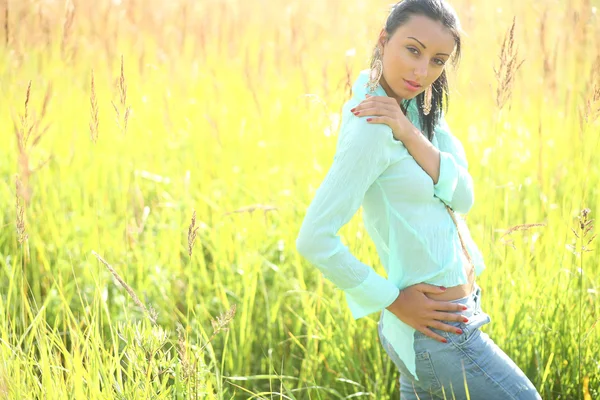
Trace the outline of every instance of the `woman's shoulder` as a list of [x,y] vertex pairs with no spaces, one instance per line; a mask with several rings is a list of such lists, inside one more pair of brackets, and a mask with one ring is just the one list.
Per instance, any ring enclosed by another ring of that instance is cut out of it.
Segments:
[[395,140],[392,130],[388,125],[381,123],[371,123],[367,122],[367,116],[355,116],[350,110],[358,105],[362,101],[353,97],[345,103],[342,109],[342,125],[340,129],[340,136],[356,137],[357,141],[369,140],[373,140],[382,144],[392,144]]

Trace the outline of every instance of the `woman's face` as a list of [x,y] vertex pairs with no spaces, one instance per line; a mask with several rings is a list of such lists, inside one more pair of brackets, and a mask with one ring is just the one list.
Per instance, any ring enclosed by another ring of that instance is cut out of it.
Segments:
[[400,104],[400,100],[413,98],[422,92],[441,75],[455,47],[455,41],[453,36],[443,24],[421,15],[412,15],[404,25],[398,27],[388,42],[384,43],[387,34],[383,28],[378,41],[382,50],[383,73],[380,83],[388,96],[395,98]]

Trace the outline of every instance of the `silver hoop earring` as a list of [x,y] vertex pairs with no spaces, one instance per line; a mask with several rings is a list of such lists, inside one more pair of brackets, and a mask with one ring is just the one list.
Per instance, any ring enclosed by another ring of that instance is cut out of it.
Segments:
[[430,111],[431,111],[432,101],[432,85],[429,85],[426,90],[424,95],[424,99],[422,108],[424,116],[425,115],[429,115]]
[[374,58],[372,66],[370,72],[369,77],[369,81],[365,85],[369,90],[372,94],[374,92],[379,84],[379,81],[382,75],[383,69],[382,59],[381,52],[378,45],[375,50]]

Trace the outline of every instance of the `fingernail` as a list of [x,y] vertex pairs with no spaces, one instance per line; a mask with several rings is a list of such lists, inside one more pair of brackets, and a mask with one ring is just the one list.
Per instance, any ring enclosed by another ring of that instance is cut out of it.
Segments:
[[356,108],[351,109],[350,111],[354,113],[354,112]]
[[371,122],[372,120],[372,118],[367,118],[366,120],[367,122]]
[[447,343],[447,339],[442,339],[442,342]]
[[462,306],[463,310],[468,310],[468,307],[464,306]]
[[440,286],[440,289],[445,291],[447,288],[443,286]]
[[462,330],[458,329],[456,331],[457,334],[461,334],[464,332]]
[[467,323],[469,321],[466,317],[465,319],[464,317],[463,322]]

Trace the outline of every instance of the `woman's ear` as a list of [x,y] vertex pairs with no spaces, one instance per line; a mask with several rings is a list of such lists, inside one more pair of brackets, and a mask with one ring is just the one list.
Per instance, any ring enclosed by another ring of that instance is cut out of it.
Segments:
[[386,41],[387,35],[387,34],[384,27],[381,31],[380,33],[378,41],[378,45],[383,49],[384,46]]

